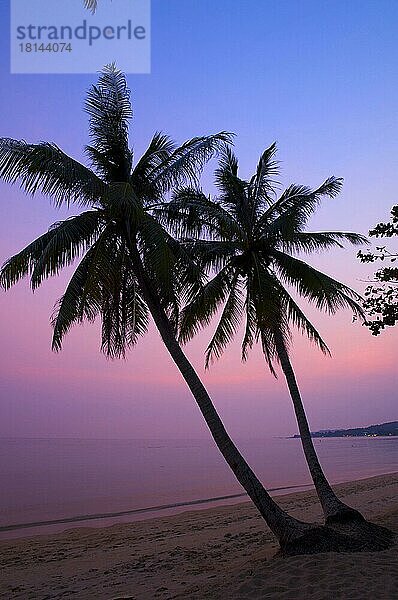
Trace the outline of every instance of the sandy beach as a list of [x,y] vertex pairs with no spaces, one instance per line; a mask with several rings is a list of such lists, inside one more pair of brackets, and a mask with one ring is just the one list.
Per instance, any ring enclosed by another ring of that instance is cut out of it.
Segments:
[[[171,517],[160,518],[102,528],[79,527],[56,534],[0,542],[1,556],[0,598],[8,599],[39,600],[64,598],[111,600],[120,599],[140,600],[145,599],[251,599],[274,598],[280,600],[308,598],[323,600],[331,598],[348,599],[392,599],[398,597],[398,546],[386,551],[376,553],[324,554],[313,556],[299,556],[285,559],[274,557],[276,545],[272,535],[251,504],[246,503],[184,513]],[[398,473],[336,485],[341,498],[362,511],[368,518],[398,531]],[[314,492],[307,491],[277,497],[280,504],[295,516],[308,520],[321,522],[321,511]]]

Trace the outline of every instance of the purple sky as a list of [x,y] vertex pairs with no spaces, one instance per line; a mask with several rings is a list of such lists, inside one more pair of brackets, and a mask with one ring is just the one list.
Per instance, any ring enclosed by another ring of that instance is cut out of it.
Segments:
[[[396,198],[398,150],[397,102],[398,86],[396,35],[398,4],[388,1],[282,2],[187,0],[153,0],[153,44],[152,75],[129,77],[136,114],[130,137],[138,155],[156,130],[162,129],[180,141],[189,137],[222,129],[237,132],[236,149],[244,176],[251,176],[260,152],[274,140],[278,140],[284,185],[294,181],[315,186],[331,174],[345,177],[344,191],[339,198],[325,203],[311,223],[313,229],[346,229],[364,233],[379,220],[385,219]],[[26,281],[6,294],[0,293],[2,360],[0,366],[0,436],[145,437],[199,437],[207,435],[199,411],[153,329],[126,361],[110,362],[99,354],[98,327],[86,326],[72,330],[60,355],[51,354],[49,317],[55,300],[61,295],[69,272],[46,283],[33,296]],[[396,419],[396,373],[397,331],[392,330],[375,339],[346,312],[332,319],[310,311],[333,352],[333,359],[326,359],[303,339],[297,339],[293,359],[312,428],[362,425]],[[1,92],[0,105],[1,135],[33,141],[53,140],[70,154],[82,159],[82,149],[87,140],[87,121],[82,109],[85,90],[96,78],[88,76],[9,76],[7,11],[3,2],[0,9]],[[238,438],[296,432],[290,401],[282,378],[275,381],[268,372],[259,351],[255,351],[246,365],[240,365],[238,341],[204,378],[229,430]],[[52,208],[48,199],[27,197],[17,189],[0,183],[0,260],[4,260],[65,215]],[[363,292],[370,270],[357,262],[355,248],[312,258],[311,262]],[[209,331],[197,338],[187,350],[200,372]],[[211,189],[209,173],[203,181]]]

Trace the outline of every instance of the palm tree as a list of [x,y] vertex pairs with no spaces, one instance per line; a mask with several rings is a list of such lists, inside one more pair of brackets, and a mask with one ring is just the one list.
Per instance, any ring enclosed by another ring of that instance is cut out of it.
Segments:
[[[348,307],[358,314],[363,314],[357,301],[361,298],[351,289],[321,272],[294,255],[298,252],[307,253],[341,246],[343,240],[357,245],[367,240],[362,235],[344,232],[306,232],[305,228],[308,220],[324,196],[334,198],[341,189],[343,180],[331,177],[315,190],[299,185],[291,185],[277,198],[278,163],[275,159],[276,145],[272,144],[261,156],[256,172],[248,182],[238,177],[238,161],[228,146],[224,149],[216,175],[216,182],[220,195],[214,203],[200,191],[190,188],[180,191],[166,208],[164,219],[171,225],[176,222],[178,235],[201,237],[185,243],[190,254],[196,256],[199,268],[216,273],[182,312],[180,341],[187,342],[203,326],[208,325],[218,309],[223,308],[214,334],[206,350],[206,368],[212,360],[219,358],[244,319],[245,328],[242,346],[242,359],[246,360],[248,351],[256,341],[260,341],[265,358],[272,373],[276,376],[274,362],[279,362],[286,379],[294,407],[304,452],[327,522],[364,521],[362,515],[339,500],[330,485],[318,460],[290,357],[292,327],[296,327],[326,354],[330,352],[316,329],[300,308],[293,296],[291,288],[319,309],[333,314],[340,308]],[[197,223],[202,223],[202,231]]]
[[33,196],[37,191],[50,197],[56,206],[75,204],[83,208],[82,212],[54,225],[46,232],[5,263],[0,273],[0,284],[7,290],[22,278],[29,276],[33,290],[50,276],[57,275],[62,268],[80,260],[53,315],[53,350],[60,350],[64,336],[74,324],[101,318],[102,324],[102,350],[110,357],[121,357],[145,334],[150,314],[163,341],[194,397],[219,450],[286,552],[352,548],[353,541],[326,528],[316,527],[293,518],[281,509],[267,493],[230,438],[207,392],[176,339],[181,302],[194,297],[200,289],[201,274],[183,247],[174,240],[154,215],[157,206],[175,186],[193,184],[203,166],[231,137],[225,133],[195,138],[178,147],[166,136],[157,132],[142,157],[134,163],[128,140],[129,121],[132,115],[129,91],[123,74],[112,65],[104,68],[98,83],[89,90],[85,108],[89,115],[91,144],[85,147],[91,167],[85,166],[67,155],[53,143],[32,144],[7,138],[0,139],[0,178],[9,183],[19,182],[22,189]]

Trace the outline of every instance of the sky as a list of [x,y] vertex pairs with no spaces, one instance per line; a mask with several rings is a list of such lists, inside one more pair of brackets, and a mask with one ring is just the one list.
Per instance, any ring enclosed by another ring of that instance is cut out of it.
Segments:
[[[316,186],[330,175],[343,176],[346,184],[339,198],[325,202],[311,222],[311,229],[366,231],[381,220],[386,220],[396,198],[398,155],[398,66],[396,43],[398,3],[384,0],[282,0],[278,2],[251,0],[152,0],[152,74],[127,76],[135,109],[130,139],[138,156],[156,130],[164,130],[179,142],[191,137],[226,130],[236,133],[235,147],[243,178],[253,174],[260,152],[277,140],[284,184],[293,182]],[[71,273],[70,269],[32,294],[25,280],[7,293],[0,292],[0,337],[3,357],[0,363],[0,437],[181,438],[202,438],[208,435],[200,413],[153,327],[125,361],[109,361],[99,353],[98,325],[74,328],[59,355],[51,352],[50,314]],[[325,358],[304,339],[298,337],[291,355],[312,429],[359,426],[397,419],[396,329],[375,338],[345,311],[333,318],[308,310],[332,350],[333,358]],[[97,80],[95,75],[11,75],[9,64],[9,1],[0,1],[0,136],[33,141],[52,140],[68,153],[83,161],[83,148],[88,139],[87,117],[82,110],[86,89]],[[207,330],[187,347],[188,354],[205,383],[233,438],[262,437],[290,434],[297,431],[284,379],[271,377],[257,348],[244,366],[240,363],[239,340],[230,347],[224,357],[205,374],[202,355],[212,330]],[[47,229],[50,224],[77,211],[55,210],[48,198],[26,196],[19,188],[0,183],[0,257],[1,263]],[[355,247],[311,257],[310,262],[362,292],[372,271],[357,260]],[[212,191],[211,164],[202,182],[205,188]]]

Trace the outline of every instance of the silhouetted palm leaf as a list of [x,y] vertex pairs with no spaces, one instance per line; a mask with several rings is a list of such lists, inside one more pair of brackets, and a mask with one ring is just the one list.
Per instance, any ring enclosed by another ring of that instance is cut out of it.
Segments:
[[106,189],[103,181],[99,178],[89,169],[65,154],[55,144],[44,142],[37,144],[29,144],[24,141],[19,141],[6,138],[0,138],[0,178],[7,182],[12,183],[19,181],[22,188],[28,193],[33,195],[38,192],[50,196],[56,205],[75,203],[82,205],[93,205],[101,203]]
[[64,154],[55,144],[44,142],[33,144],[6,138],[0,139],[0,178],[11,183],[18,182],[28,194],[41,193],[50,196],[56,206],[73,203],[88,208],[84,212],[54,225],[51,229],[5,263],[0,273],[0,283],[6,290],[23,277],[30,276],[32,288],[37,288],[47,277],[55,275],[63,268],[82,258],[61,300],[57,303],[53,318],[54,331],[53,348],[59,351],[64,336],[73,324],[100,317],[102,322],[102,350],[110,357],[122,356],[147,329],[148,311],[137,283],[133,254],[138,253],[139,260],[162,306],[176,328],[182,298],[192,299],[200,288],[203,274],[185,249],[173,238],[164,223],[164,212],[157,214],[151,209],[155,202],[164,202],[163,193],[178,183],[190,183],[198,177],[206,161],[231,138],[225,133],[195,138],[178,147],[165,134],[155,133],[147,150],[134,166],[132,153],[129,148],[128,133],[132,112],[130,93],[124,75],[112,64],[104,68],[97,83],[88,92],[85,106],[89,116],[91,144],[85,148],[93,170]]

